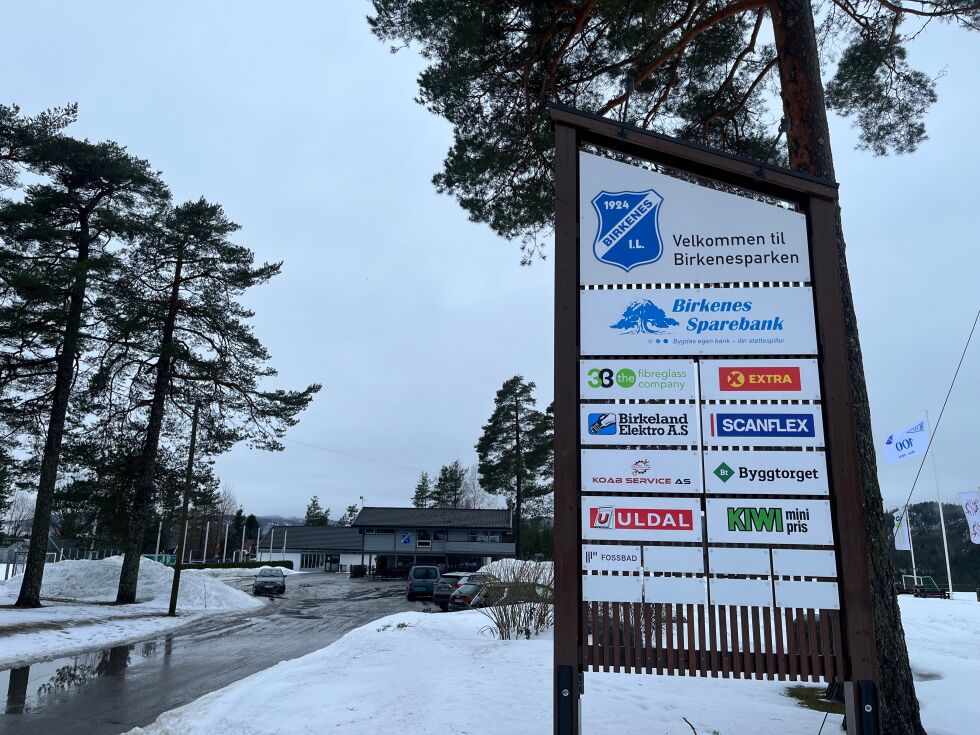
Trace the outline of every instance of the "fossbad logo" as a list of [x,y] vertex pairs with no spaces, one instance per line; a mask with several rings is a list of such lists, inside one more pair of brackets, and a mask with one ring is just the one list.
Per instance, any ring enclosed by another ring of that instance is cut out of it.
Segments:
[[593,247],[594,256],[600,261],[621,268],[627,272],[634,267],[655,262],[660,259],[663,250],[658,221],[660,206],[664,200],[658,193],[651,189],[637,192],[630,191],[610,192],[602,191],[591,201],[598,217],[598,225]]
[[665,312],[649,300],[631,302],[624,312],[620,321],[610,327],[619,330],[624,334],[659,334],[673,327],[680,326],[677,321],[667,316]]

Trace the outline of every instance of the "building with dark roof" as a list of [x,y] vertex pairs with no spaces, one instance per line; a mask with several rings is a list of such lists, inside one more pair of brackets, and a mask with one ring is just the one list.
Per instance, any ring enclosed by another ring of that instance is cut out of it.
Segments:
[[515,556],[515,546],[511,535],[512,525],[511,511],[506,509],[477,509],[364,507],[350,527],[328,526],[275,526],[264,535],[259,544],[258,559],[262,561],[293,560],[293,569],[347,572],[353,564],[366,564],[380,575],[400,576],[414,564],[435,564],[449,570],[474,570],[495,559]]
[[364,507],[351,526],[360,531],[365,554],[372,555],[376,574],[400,575],[416,564],[432,564],[441,566],[446,570],[474,570],[495,559],[515,556],[515,547],[512,537],[512,511],[505,509],[475,509]]

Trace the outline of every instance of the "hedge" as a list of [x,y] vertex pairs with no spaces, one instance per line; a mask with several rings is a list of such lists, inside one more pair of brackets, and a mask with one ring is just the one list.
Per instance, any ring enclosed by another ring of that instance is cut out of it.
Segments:
[[279,561],[254,561],[217,563],[198,563],[184,564],[182,569],[200,569],[213,568],[217,569],[230,568],[258,568],[266,566],[275,567],[282,567],[293,570],[293,560],[281,560]]

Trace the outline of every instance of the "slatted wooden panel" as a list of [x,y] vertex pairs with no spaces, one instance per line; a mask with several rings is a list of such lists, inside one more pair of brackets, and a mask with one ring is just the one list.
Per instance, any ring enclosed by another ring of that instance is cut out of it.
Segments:
[[582,648],[584,669],[592,671],[618,671],[687,676],[701,676],[831,682],[844,680],[844,666],[841,651],[841,625],[839,611],[723,606],[585,602],[581,608],[584,636]]

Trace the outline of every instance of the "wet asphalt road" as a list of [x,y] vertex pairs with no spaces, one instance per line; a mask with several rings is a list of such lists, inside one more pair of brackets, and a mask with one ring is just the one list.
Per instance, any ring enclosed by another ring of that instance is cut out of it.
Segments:
[[[3,735],[73,733],[114,735],[152,722],[160,714],[284,660],[295,658],[333,643],[347,631],[379,617],[407,610],[423,610],[423,602],[408,603],[404,596],[404,583],[346,579],[346,575],[305,574],[288,577],[286,596],[273,600],[260,612],[199,624],[156,639],[0,672],[0,698],[6,692],[4,714],[0,715],[0,731]],[[251,579],[235,584],[244,589]]]

